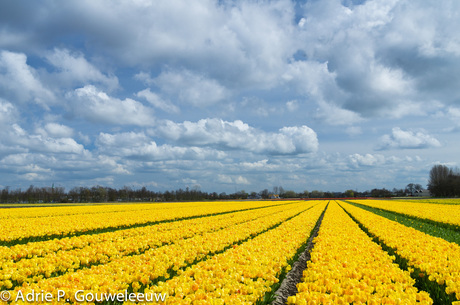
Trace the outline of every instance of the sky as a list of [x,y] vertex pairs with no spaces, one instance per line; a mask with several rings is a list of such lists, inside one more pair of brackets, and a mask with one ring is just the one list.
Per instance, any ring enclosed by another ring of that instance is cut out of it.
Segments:
[[456,168],[460,163],[460,1],[357,0],[258,1],[240,0],[144,0],[118,1],[100,0],[39,1],[8,0],[0,2],[0,187],[63,186],[66,190],[81,186],[131,187],[162,191],[189,187],[211,192],[259,191],[277,186],[300,192],[306,190],[338,191],[404,188],[408,183],[419,183],[426,188],[430,168],[437,163]]

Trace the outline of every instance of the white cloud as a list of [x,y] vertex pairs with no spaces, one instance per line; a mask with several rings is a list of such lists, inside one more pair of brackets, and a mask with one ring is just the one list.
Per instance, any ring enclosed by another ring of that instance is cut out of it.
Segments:
[[69,137],[60,137],[56,138],[41,134],[30,134],[15,122],[8,128],[3,130],[3,132],[0,136],[3,142],[8,144],[18,150],[24,150],[33,153],[69,154],[83,154],[88,152],[84,148],[84,146],[78,143],[73,139]]
[[286,106],[288,110],[288,111],[293,112],[294,112],[299,109],[299,104],[297,100],[293,100],[286,102]]
[[48,54],[46,58],[48,62],[58,69],[58,72],[56,76],[53,80],[55,82],[60,82],[67,83],[71,85],[77,84],[80,85],[85,85],[90,82],[92,83],[96,82],[104,85],[111,90],[115,89],[118,85],[118,79],[114,76],[107,76],[102,73],[93,65],[86,60],[83,54],[79,53],[71,54],[69,50],[65,49],[59,49],[55,48],[53,52]]
[[[0,136],[0,161],[3,156],[6,157],[13,155],[29,153],[30,155],[39,154],[48,154],[51,156],[65,155],[70,156],[83,156],[89,154],[82,144],[73,139],[73,129],[64,125],[56,123],[46,123],[43,127],[39,127],[32,133],[19,125],[20,118],[16,107],[10,103],[0,99],[0,125],[1,129]],[[26,125],[26,129],[31,127]]]
[[[459,131],[460,40],[458,36],[460,1],[435,2],[399,0],[345,1],[336,0],[308,1],[300,5],[294,1],[196,1],[192,4],[184,1],[82,1],[61,1],[57,6],[51,2],[0,2],[0,149],[0,185],[19,185],[26,181],[66,181],[67,185],[101,183],[143,185],[135,181],[158,181],[155,187],[169,189],[198,180],[205,190],[234,191],[233,184],[246,183],[255,191],[274,185],[342,190],[355,182],[359,188],[403,186],[409,182],[423,182],[433,161],[454,162],[456,135],[445,131]],[[423,161],[396,150],[395,156],[368,153],[377,131],[401,125],[381,138],[380,150],[433,147],[443,144],[441,149],[420,151]],[[317,131],[323,142],[319,150]],[[426,130],[411,129],[422,125]]]
[[85,144],[87,145],[91,143],[91,140],[89,136],[82,133],[83,132],[78,132],[78,133],[77,137]]
[[268,171],[281,170],[280,166],[276,164],[271,163],[270,164],[268,159],[265,159],[254,162],[241,162],[240,165],[243,170],[248,171]]
[[116,158],[104,155],[100,155],[97,160],[100,166],[108,167],[107,168],[111,173],[119,175],[131,175],[132,173],[123,165],[119,162],[118,158]]
[[259,153],[278,154],[298,154],[314,152],[318,149],[318,142],[316,134],[312,129],[306,126],[283,127],[276,133],[269,133],[258,130],[239,120],[232,122],[209,118],[200,120],[196,123],[187,121],[183,123],[177,123],[170,121],[166,121],[163,125],[156,127],[156,133],[165,138],[189,145],[219,147],[227,149],[236,149]]
[[360,115],[355,112],[337,107],[336,105],[320,101],[318,102],[319,106],[316,117],[320,120],[330,125],[352,125],[363,121]]
[[27,64],[27,56],[22,53],[17,53],[6,51],[0,51],[0,95],[7,99],[23,103],[32,102],[36,103],[46,108],[55,101],[55,97],[53,93],[42,84],[34,68],[33,68]]
[[402,130],[398,127],[394,127],[392,131],[391,135],[385,135],[381,138],[381,142],[377,149],[383,150],[388,149],[417,149],[433,147],[440,147],[441,145],[439,141],[435,138],[427,134],[423,131],[406,131]]
[[177,98],[183,103],[188,104],[198,107],[203,107],[218,103],[224,100],[228,97],[229,93],[226,88],[221,85],[214,79],[210,79],[203,75],[197,74],[187,70],[171,71],[172,70],[161,73],[156,79],[155,77],[154,82],[164,93]]
[[174,160],[178,159],[183,160],[196,160],[219,159],[224,158],[226,154],[222,152],[211,149],[195,147],[190,147],[172,146],[167,144],[159,145],[143,133],[128,132],[115,134],[100,133],[98,138],[96,144],[100,152],[110,156],[116,156],[144,160]]
[[460,108],[453,107],[449,107],[448,111],[448,115],[452,118],[458,120],[456,119],[460,119]]
[[105,92],[98,90],[95,86],[89,85],[82,88],[77,89],[73,92],[67,95],[67,98],[72,100],[73,104],[73,111],[79,115],[94,123],[105,123],[121,125],[127,125],[148,126],[154,124],[153,110],[145,106],[139,102],[128,98],[123,100],[113,97],[108,96]]
[[242,176],[238,176],[237,178],[236,176],[235,183],[238,184],[244,184],[248,185],[251,183],[246,178]]
[[236,177],[228,176],[230,175],[219,174],[217,177],[218,182],[226,184],[232,184],[245,185],[249,185],[250,183],[248,179],[240,175]]
[[15,122],[17,118],[18,114],[17,115],[17,110],[14,106],[14,105],[7,101],[0,98],[0,126],[5,125],[9,124],[7,123]]
[[155,107],[160,109],[169,113],[179,113],[180,111],[178,107],[171,103],[162,99],[159,95],[150,91],[150,89],[146,89],[137,93],[136,96],[145,98],[147,101]]
[[288,65],[281,77],[284,82],[292,86],[298,92],[302,94],[306,94],[316,99],[322,100],[326,100],[340,97],[341,92],[336,83],[336,74],[328,70],[328,62],[304,61],[296,61]]
[[85,151],[84,147],[71,138],[53,138],[43,137],[39,135],[31,135],[23,139],[21,139],[19,143],[33,152],[61,153],[79,154],[83,154]]
[[232,184],[234,183],[232,178],[230,176],[221,174],[218,174],[217,177],[218,182],[228,184]]
[[44,136],[47,136],[55,138],[68,138],[72,137],[74,133],[73,129],[67,126],[61,124],[50,122],[52,123],[48,123],[42,128],[38,128],[36,132]]
[[383,155],[377,154],[368,154],[362,155],[357,153],[352,155],[348,156],[349,165],[354,168],[358,168],[362,166],[374,166],[383,165],[385,162],[385,158]]

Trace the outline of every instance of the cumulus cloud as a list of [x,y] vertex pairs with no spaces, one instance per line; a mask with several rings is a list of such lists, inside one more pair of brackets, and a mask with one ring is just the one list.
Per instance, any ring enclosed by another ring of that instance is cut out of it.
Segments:
[[[338,98],[324,100],[340,107],[357,113],[364,117],[398,117],[417,114],[425,114],[424,106],[429,105],[431,100],[443,100],[446,104],[458,102],[459,94],[455,89],[454,83],[458,84],[458,75],[454,73],[459,68],[458,51],[459,39],[453,38],[457,36],[453,31],[460,23],[450,12],[458,10],[460,4],[438,5],[428,2],[392,1],[366,1],[359,5],[344,6],[343,1],[310,1],[305,6],[304,17],[299,23],[299,28],[303,34],[305,44],[301,47],[309,60],[326,62],[329,72],[335,75],[334,82],[335,86],[326,86],[327,90],[340,91],[344,93]],[[400,104],[412,106],[401,109]]]
[[160,109],[169,113],[176,113],[180,112],[179,108],[170,102],[163,100],[159,95],[155,93],[150,91],[150,89],[146,89],[137,93],[136,96],[145,98],[149,103],[155,107]]
[[433,147],[440,147],[441,143],[435,138],[427,134],[423,131],[404,131],[398,127],[394,127],[390,135],[385,135],[381,138],[381,142],[377,149],[383,150],[388,149],[417,149]]
[[319,106],[317,110],[316,118],[327,123],[331,125],[352,125],[363,121],[363,119],[360,115],[355,112],[345,109],[336,106],[336,105],[324,102],[318,102]]
[[96,144],[100,152],[110,156],[117,156],[143,160],[173,160],[177,159],[194,160],[219,159],[225,157],[225,153],[211,149],[196,147],[190,147],[174,146],[166,144],[162,145],[157,145],[157,143],[143,133],[128,132],[115,134],[101,133],[97,139]]
[[240,175],[235,177],[229,176],[230,175],[219,174],[217,177],[217,181],[224,184],[230,184],[245,185],[249,185],[250,183],[248,179]]
[[57,71],[53,81],[63,83],[67,85],[85,85],[90,82],[102,84],[111,90],[115,89],[118,85],[118,80],[116,76],[109,76],[105,75],[85,59],[84,55],[80,53],[72,53],[66,49],[54,49],[54,51],[47,54],[46,57],[47,61],[55,67]]
[[281,169],[279,165],[277,164],[269,163],[269,159],[258,160],[260,161],[250,162],[242,162],[239,164],[241,168],[242,169],[248,171],[270,171],[279,170]]
[[91,85],[90,85],[77,89],[67,95],[67,98],[73,102],[73,112],[94,123],[105,123],[121,125],[127,125],[148,126],[154,124],[154,118],[153,111],[139,102],[128,98],[123,100],[113,97],[111,97],[104,92]]
[[[71,183],[123,183],[124,174],[140,180],[156,179],[163,188],[172,188],[178,184],[199,181],[205,188],[223,190],[217,180],[229,184],[248,183],[257,190],[286,181],[302,188],[305,180],[312,183],[312,187],[349,188],[347,171],[362,170],[361,185],[375,185],[375,181],[404,184],[405,173],[423,180],[428,168],[404,168],[401,164],[411,158],[373,154],[366,151],[370,139],[385,126],[401,126],[381,138],[377,150],[435,147],[446,143],[436,156],[423,155],[426,164],[450,157],[456,134],[446,132],[459,130],[460,41],[458,37],[460,2],[389,0],[356,1],[344,0],[307,1],[300,5],[294,1],[196,1],[192,4],[182,1],[83,1],[44,2],[0,1],[0,156],[1,176],[10,185],[23,183],[24,179],[65,178]],[[344,150],[336,146],[351,138],[356,142],[348,146],[346,155],[335,158],[334,152]],[[417,126],[423,126],[428,131],[410,129],[412,116],[417,116]],[[320,151],[316,131],[325,137]]]
[[[79,155],[87,153],[83,145],[80,144],[66,134],[65,133],[58,133],[51,136],[47,134],[40,134],[40,132],[35,134],[31,134],[25,130],[17,123],[13,123],[12,125],[5,127],[0,135],[1,141],[10,147],[10,153],[24,152],[37,153],[64,154],[75,154]],[[52,131],[55,126],[51,125],[47,127]]]
[[[322,97],[323,101],[365,117],[403,115],[414,115],[414,106],[422,115],[424,107],[434,100],[440,100],[447,104],[456,104],[459,99],[457,71],[460,65],[458,58],[460,42],[455,31],[460,22],[451,12],[459,9],[459,3],[451,2],[446,6],[429,2],[387,1],[378,0],[349,5],[350,1],[310,1],[301,7],[290,1],[260,2],[221,2],[205,1],[192,5],[162,1],[147,4],[142,1],[113,3],[105,1],[95,4],[90,1],[70,1],[58,6],[46,5],[3,5],[2,46],[14,49],[32,49],[35,53],[61,42],[61,38],[78,34],[76,41],[85,43],[89,50],[99,55],[98,60],[105,63],[116,62],[125,67],[141,67],[145,70],[162,71],[158,80],[167,89],[167,83],[187,84],[192,83],[199,86],[187,86],[177,93],[180,99],[195,106],[212,105],[227,98],[240,88],[256,90],[277,88],[287,82],[305,94]],[[115,78],[102,74],[79,53],[74,53],[62,48],[47,56],[64,73],[72,71],[75,76],[97,82],[114,82]],[[38,9],[51,18],[38,18],[34,12]],[[401,103],[412,104],[411,108],[399,109]],[[12,18],[18,11],[22,11],[21,18]],[[31,25],[26,31],[23,26],[25,20]],[[30,46],[24,45],[24,37],[28,37]],[[294,55],[305,54],[302,61]],[[74,22],[75,16],[79,16],[79,23]]]
[[214,79],[210,79],[203,75],[197,74],[187,70],[181,70],[179,71],[165,71],[154,80],[154,83],[165,93],[176,98],[183,103],[199,107],[208,106],[217,103],[226,99],[229,94],[226,88],[221,85]]
[[448,110],[448,114],[451,118],[456,120],[459,119],[460,119],[460,108],[452,107],[451,106]]
[[362,155],[357,153],[349,156],[348,159],[349,165],[353,168],[358,168],[362,166],[372,166],[383,165],[385,162],[385,158],[383,155],[377,154],[368,154]]
[[343,93],[336,83],[336,73],[328,70],[328,62],[319,62],[310,60],[308,61],[295,61],[287,65],[281,78],[284,83],[290,86],[299,93],[307,95],[320,100],[328,100],[337,99],[339,102],[343,97]]
[[[235,86],[259,85],[264,86],[275,81],[286,60],[294,53],[297,42],[293,37],[296,26],[292,21],[294,13],[294,4],[288,0],[260,3],[243,1],[230,3],[210,1],[195,2],[193,6],[186,3],[161,0],[146,4],[140,1],[113,3],[109,1],[103,1],[97,4],[90,1],[72,1],[56,6],[52,5],[4,6],[5,20],[9,26],[5,28],[5,45],[7,34],[18,37],[16,44],[13,39],[9,38],[8,46],[15,48],[47,48],[46,44],[58,45],[62,43],[62,37],[71,37],[78,33],[77,39],[83,39],[89,50],[97,50],[113,58],[122,65],[129,66],[157,67],[164,64],[208,71],[212,78],[221,78],[228,84]],[[50,18],[37,18],[35,13],[38,9]],[[21,34],[27,37],[33,44],[24,44]],[[23,26],[26,20],[31,25],[26,32]],[[22,18],[5,18],[14,15]],[[78,23],[74,20],[78,15]]]
[[32,152],[59,153],[81,154],[85,152],[84,146],[78,143],[73,139],[66,137],[61,138],[57,138],[45,137],[41,135],[35,134],[30,135],[23,129],[19,125],[15,124],[13,127],[13,131],[11,141],[16,144],[22,147],[27,149]]
[[182,123],[176,123],[171,121],[167,121],[162,125],[157,127],[155,131],[158,135],[171,140],[189,145],[216,147],[226,149],[238,149],[257,153],[280,154],[298,154],[314,152],[318,150],[318,142],[316,133],[310,128],[306,126],[283,127],[275,133],[269,133],[258,130],[239,120],[231,122],[221,120],[208,118],[193,122],[186,121]]
[[16,107],[11,103],[7,101],[0,98],[0,126],[5,125],[9,123],[14,122],[18,116]]
[[[451,126],[444,128],[444,131],[449,132],[456,132],[460,131],[460,108],[454,107],[449,107],[447,110],[445,115],[447,116],[447,118],[451,120],[453,124],[453,126]],[[445,116],[444,115],[445,114],[440,114],[441,117]]]
[[57,123],[52,122],[50,123],[46,123],[44,126],[37,129],[37,133],[38,133],[44,136],[47,136],[55,138],[68,138],[72,137],[74,133],[73,129],[67,126]]
[[27,103],[31,102],[36,103],[46,108],[55,101],[55,96],[50,90],[46,88],[39,78],[35,69],[27,64],[27,57],[25,54],[6,51],[0,51],[0,94],[3,98],[22,103]]

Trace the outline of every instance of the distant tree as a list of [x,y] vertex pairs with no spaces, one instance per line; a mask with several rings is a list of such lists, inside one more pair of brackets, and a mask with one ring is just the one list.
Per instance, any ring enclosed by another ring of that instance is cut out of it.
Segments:
[[242,190],[236,193],[236,198],[241,199],[247,199],[249,195],[245,190]]
[[412,196],[413,195],[415,190],[415,187],[414,183],[409,183],[406,187],[406,193],[408,193]]
[[285,190],[284,189],[282,186],[279,186],[279,193],[280,197],[284,197]]
[[302,197],[307,198],[309,197],[310,193],[308,190],[304,190],[303,195],[302,193]]
[[429,176],[428,188],[433,195],[440,197],[444,197],[449,196],[449,177],[453,174],[451,169],[444,165],[434,165],[430,171]]
[[324,196],[324,192],[316,190],[313,190],[310,194],[310,198],[323,198]]
[[294,191],[292,190],[288,190],[284,192],[283,197],[286,198],[297,198],[297,193]]
[[262,190],[260,193],[259,191],[260,196],[264,199],[268,199],[270,194],[269,193],[268,189],[266,189]]
[[354,197],[355,195],[353,190],[349,190],[345,191],[344,195],[346,196],[344,197]]
[[1,193],[0,199],[2,203],[7,203],[9,198],[9,188],[8,186],[4,188]]
[[403,189],[401,189],[393,188],[392,192],[394,196],[400,197],[404,196],[405,193]]
[[391,197],[392,193],[388,190],[384,188],[382,189],[372,189],[370,193],[372,197]]

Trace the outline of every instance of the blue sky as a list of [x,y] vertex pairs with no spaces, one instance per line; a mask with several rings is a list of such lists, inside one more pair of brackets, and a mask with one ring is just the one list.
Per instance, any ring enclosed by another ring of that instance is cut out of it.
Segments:
[[279,185],[297,191],[309,190],[340,191],[351,189],[362,191],[374,188],[403,188],[409,183],[427,184],[428,172],[434,164],[459,166],[460,98],[460,1],[351,0],[291,1],[143,1],[19,1],[0,1],[0,187],[18,187],[60,185],[69,189],[75,186],[146,187],[155,191],[199,186],[203,191],[232,192],[236,190],[257,191]]

